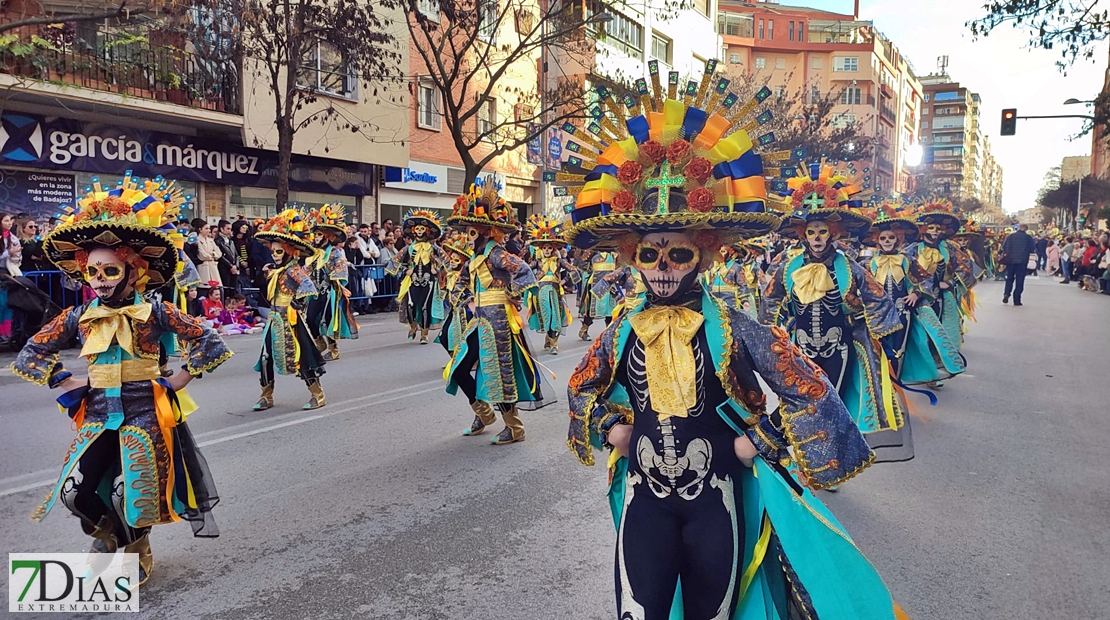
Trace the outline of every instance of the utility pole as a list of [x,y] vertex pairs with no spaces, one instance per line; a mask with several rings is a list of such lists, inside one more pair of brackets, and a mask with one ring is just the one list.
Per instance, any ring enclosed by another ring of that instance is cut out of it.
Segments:
[[1077,200],[1077,204],[1076,219],[1080,218],[1080,213],[1082,206],[1082,202],[1081,198],[1082,194],[1082,188],[1083,178],[1081,175],[1078,182]]

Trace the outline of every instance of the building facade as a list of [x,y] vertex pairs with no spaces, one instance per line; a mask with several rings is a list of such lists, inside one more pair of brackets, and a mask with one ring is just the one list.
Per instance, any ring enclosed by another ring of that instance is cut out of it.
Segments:
[[795,96],[800,93],[807,102],[822,99],[830,93],[839,93],[839,103],[832,112],[836,123],[860,123],[862,131],[873,143],[872,168],[875,172],[875,188],[881,193],[907,193],[912,191],[916,170],[907,164],[906,155],[909,145],[916,144],[922,99],[922,88],[908,61],[891,41],[878,32],[873,23],[851,15],[805,7],[780,5],[776,2],[758,1],[721,0],[716,28],[723,38],[725,60],[731,72],[765,82],[780,96]]

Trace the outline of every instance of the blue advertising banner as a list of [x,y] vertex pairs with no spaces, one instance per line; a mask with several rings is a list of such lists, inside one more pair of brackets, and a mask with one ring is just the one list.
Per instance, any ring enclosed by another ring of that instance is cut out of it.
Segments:
[[[176,180],[271,188],[277,187],[278,156],[274,152],[247,148],[228,143],[181,135],[21,113],[4,113],[0,119],[0,164],[61,170],[94,172],[121,175],[129,169],[142,176],[160,176]],[[349,195],[371,195],[373,186],[373,166],[294,155],[290,175],[290,186],[292,190]]]
[[40,222],[44,222],[57,213],[59,204],[73,205],[75,201],[75,178],[71,174],[35,172],[0,168],[0,209],[8,213],[15,214],[27,213]]
[[527,131],[531,134],[535,134],[532,139],[527,142],[527,160],[529,164],[539,165],[543,165],[543,145],[542,147],[543,137],[542,132],[538,132],[538,126],[534,123],[527,123]]

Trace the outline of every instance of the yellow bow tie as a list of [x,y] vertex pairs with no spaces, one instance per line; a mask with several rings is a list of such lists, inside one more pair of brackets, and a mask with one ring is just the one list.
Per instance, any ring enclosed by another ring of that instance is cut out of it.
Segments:
[[688,410],[696,406],[697,393],[695,361],[692,341],[704,321],[703,315],[685,307],[662,306],[649,309],[630,317],[632,328],[644,344],[648,387],[652,405],[661,421],[671,416],[686,417]]
[[879,283],[885,283],[889,277],[893,277],[895,282],[899,282],[904,279],[905,275],[902,261],[904,257],[900,254],[878,254],[873,259],[875,270],[875,277]]
[[937,249],[926,245],[922,245],[918,253],[917,262],[925,272],[931,274],[935,273],[937,267],[943,260],[943,254]]
[[833,289],[834,283],[826,266],[822,263],[810,263],[794,271],[792,275],[793,281],[793,293],[800,303],[808,305],[823,298],[828,291]]
[[431,243],[425,242],[418,242],[413,244],[412,254],[413,260],[416,264],[422,264],[426,265],[431,264],[433,255],[433,247]]
[[147,302],[117,308],[112,308],[99,304],[86,310],[79,319],[79,324],[86,328],[88,334],[80,356],[88,358],[106,351],[111,345],[114,339],[124,351],[135,358],[131,320],[144,322],[151,316],[152,305]]
[[557,255],[553,257],[541,259],[541,268],[545,274],[555,275],[558,271],[560,259]]

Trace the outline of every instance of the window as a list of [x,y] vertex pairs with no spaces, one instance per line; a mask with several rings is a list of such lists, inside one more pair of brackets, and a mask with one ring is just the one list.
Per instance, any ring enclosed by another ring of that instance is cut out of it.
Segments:
[[766,59],[763,57],[757,57],[755,60],[755,68],[760,69],[764,69],[766,66]]
[[497,0],[479,0],[477,8],[479,15],[479,36],[490,43],[496,43],[496,34],[499,18],[499,9]]
[[729,64],[738,64],[742,61],[739,53],[729,53]]
[[928,107],[923,107],[921,112],[923,116],[925,115],[929,115],[930,112]]
[[317,40],[315,44],[310,46],[298,76],[297,82],[300,87],[319,92],[352,99],[356,97],[357,80],[344,60],[340,51],[334,46],[325,41]]
[[478,118],[478,133],[484,139],[492,141],[494,137],[493,135],[497,122],[496,100],[492,98],[486,98],[479,109]]
[[440,6],[438,0],[418,0],[418,11],[430,19],[438,19],[440,16]]
[[786,63],[785,58],[776,58],[775,63],[775,68],[780,70],[786,68]]
[[924,102],[929,102],[930,100],[931,95],[928,93],[927,92],[924,96]]
[[810,103],[815,104],[819,102],[821,98],[820,91],[819,87],[816,85],[811,86],[810,99]]
[[948,91],[950,92],[936,93],[933,101],[952,101],[959,100],[960,96],[958,91]]
[[838,57],[834,59],[834,66],[833,70],[836,72],[853,72],[858,71],[859,66],[858,57]]
[[432,82],[427,80],[422,80],[418,87],[418,126],[422,128],[440,131],[442,127],[442,112],[441,99]]
[[789,33],[788,37],[789,41],[795,41],[795,22],[790,20],[789,25]]
[[843,114],[837,114],[832,116],[832,125],[838,129],[844,129],[856,123],[856,115],[853,113],[845,113]]
[[804,22],[798,22],[798,32],[797,41],[804,41]]
[[774,39],[774,35],[773,30],[774,20],[768,20],[768,39],[772,40]]
[[709,0],[693,0],[693,7],[700,13],[705,16],[709,16]]
[[764,21],[765,20],[761,19],[759,21],[759,38],[761,39],[765,38]]
[[775,98],[782,100],[785,96],[785,86],[776,86],[774,90]]
[[844,105],[857,105],[861,104],[862,98],[862,90],[858,87],[848,87],[841,93],[840,103]]
[[922,121],[921,125],[921,129],[928,129],[929,127],[929,122],[927,121]]
[[719,12],[717,17],[718,21],[718,33],[724,35],[738,36],[748,38],[754,38],[754,18],[750,15],[740,15],[731,13]]
[[651,56],[669,65],[673,63],[671,54],[672,44],[671,40],[656,33],[652,34],[652,43]]
[[608,5],[592,2],[587,4],[587,21],[595,14],[605,13],[612,16],[611,20],[603,22],[603,32],[599,33],[591,31],[592,34],[599,35],[599,39],[630,56],[639,56],[643,50],[643,27],[637,22],[618,12]]
[[811,60],[811,68],[816,69],[823,69],[823,58],[819,57],[813,57]]

